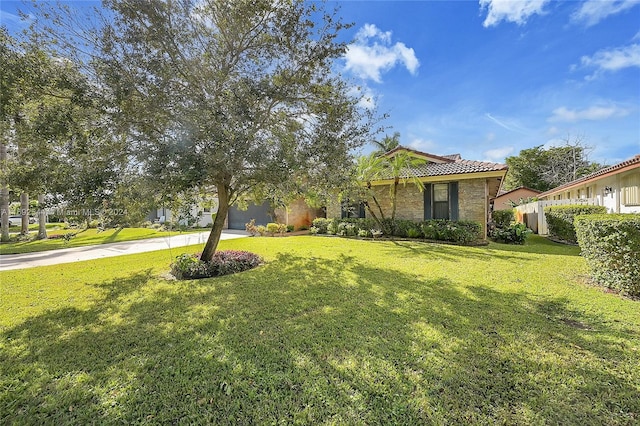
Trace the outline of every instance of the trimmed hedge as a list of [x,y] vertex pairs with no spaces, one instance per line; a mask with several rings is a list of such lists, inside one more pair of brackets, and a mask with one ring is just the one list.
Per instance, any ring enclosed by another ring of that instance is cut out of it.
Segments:
[[363,237],[383,235],[405,238],[423,238],[433,240],[454,242],[461,244],[467,244],[482,239],[482,226],[478,223],[470,221],[432,220],[415,222],[409,220],[399,219],[392,221],[388,219],[384,220],[382,228],[371,218],[347,218],[343,219],[314,219],[311,234],[329,234],[341,236],[358,236]]
[[574,222],[577,236],[582,255],[585,259],[591,271],[592,277],[600,284],[634,296],[640,296],[640,214],[605,214],[603,215],[585,215],[576,217]]
[[574,218],[579,215],[596,214],[606,214],[607,210],[605,206],[582,205],[562,205],[560,206],[551,206],[544,209],[546,219],[548,227],[549,236],[574,244],[577,243],[577,239],[574,226]]

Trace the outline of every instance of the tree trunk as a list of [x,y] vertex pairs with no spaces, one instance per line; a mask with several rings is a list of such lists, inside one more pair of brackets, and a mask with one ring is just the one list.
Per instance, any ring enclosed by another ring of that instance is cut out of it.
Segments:
[[20,196],[20,204],[21,226],[21,235],[25,235],[25,236],[29,234],[29,197],[28,193],[23,192]]
[[38,217],[39,227],[38,232],[37,239],[47,239],[46,222],[46,211],[44,207],[44,194],[40,194],[38,197]]
[[[0,241],[5,242],[9,241],[9,188],[3,180],[0,184],[0,233]],[[5,168],[5,163],[7,159],[7,148],[5,144],[0,142],[0,167]]]
[[201,256],[201,260],[206,261],[210,261],[217,248],[224,225],[229,207],[229,200],[230,192],[228,187],[224,184],[217,184],[218,198],[218,211],[215,217],[210,234],[207,241]]
[[399,180],[400,179],[396,178],[393,184],[391,197],[392,211],[391,219],[392,221],[395,219],[396,211],[396,205],[397,187],[399,184]]

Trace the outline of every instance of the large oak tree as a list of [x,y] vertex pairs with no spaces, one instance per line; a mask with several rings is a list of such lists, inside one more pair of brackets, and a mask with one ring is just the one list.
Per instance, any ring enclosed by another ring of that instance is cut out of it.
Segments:
[[81,30],[73,12],[61,17],[49,9],[54,21],[48,32],[59,42],[67,57],[89,55],[98,82],[111,96],[112,110],[138,152],[141,169],[160,183],[164,192],[178,193],[198,188],[215,188],[220,207],[201,258],[210,259],[217,246],[229,206],[244,197],[266,192],[266,186],[285,192],[302,185],[309,188],[337,185],[352,164],[352,151],[370,140],[373,113],[358,107],[359,98],[353,95],[353,87],[335,71],[335,62],[345,52],[346,44],[338,39],[339,32],[347,27],[338,19],[335,11],[327,12],[322,5],[302,1],[240,0],[236,1],[188,0],[148,1],[109,0],[102,2],[105,9],[93,11],[90,27]]

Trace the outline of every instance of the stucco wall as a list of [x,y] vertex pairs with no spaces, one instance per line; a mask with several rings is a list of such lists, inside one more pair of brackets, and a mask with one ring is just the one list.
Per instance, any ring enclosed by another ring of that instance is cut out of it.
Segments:
[[521,199],[526,199],[531,197],[535,197],[540,193],[525,188],[521,188],[513,191],[507,194],[502,195],[497,197],[493,199],[493,210],[505,210],[512,209],[512,206],[508,202],[510,201],[517,202]]
[[304,199],[300,198],[290,203],[286,209],[276,209],[276,218],[279,223],[284,223],[288,225],[293,225],[296,230],[302,227],[310,227],[313,220],[317,217],[322,217],[324,214],[322,210],[313,208],[308,206]]

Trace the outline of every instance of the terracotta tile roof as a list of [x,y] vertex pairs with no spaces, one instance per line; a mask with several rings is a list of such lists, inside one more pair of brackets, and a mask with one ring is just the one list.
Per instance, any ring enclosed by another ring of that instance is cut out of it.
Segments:
[[630,159],[609,167],[606,167],[595,172],[545,192],[539,194],[539,197],[543,197],[587,182],[604,176],[610,174],[615,173],[630,166],[640,166],[640,153],[634,157]]
[[498,193],[496,197],[498,197],[509,194],[515,191],[520,190],[522,189],[531,191],[537,193],[535,194],[539,194],[543,191],[541,191],[524,186],[519,186],[521,187],[518,187],[508,191],[505,191],[503,190]]
[[[496,171],[506,171],[508,168],[506,164],[468,160],[461,159],[459,154],[447,156],[438,156],[420,152],[413,150],[407,150],[409,151],[435,158],[449,160],[445,163],[435,163],[431,162],[402,171],[400,175],[401,178],[416,177],[427,177],[451,175],[476,173]],[[393,177],[391,173],[383,173],[380,177],[381,180],[392,179]]]

